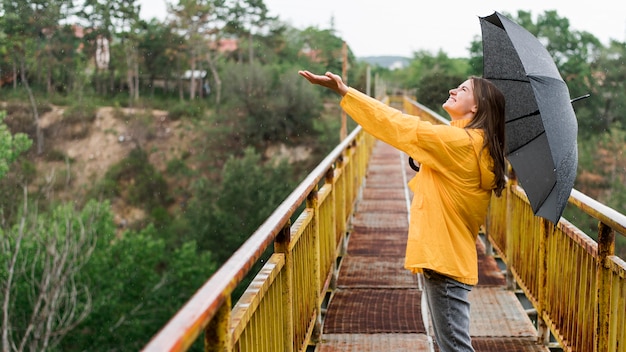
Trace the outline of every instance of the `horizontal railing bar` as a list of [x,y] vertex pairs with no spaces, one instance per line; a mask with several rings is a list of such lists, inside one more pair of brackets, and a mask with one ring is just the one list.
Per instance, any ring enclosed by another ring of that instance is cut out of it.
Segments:
[[188,348],[215,315],[226,299],[234,290],[252,268],[283,227],[287,224],[291,216],[310,193],[325,176],[327,172],[348,147],[354,142],[361,131],[361,127],[357,126],[354,131],[335,148],[294,190],[250,237],[211,277],[191,298],[149,343],[145,346],[144,351],[173,351]]
[[445,125],[449,125],[450,121],[444,117],[425,106],[406,96],[405,97],[409,102],[430,115],[440,123]]
[[582,210],[586,213],[603,223],[609,226],[623,236],[626,236],[626,216],[611,208],[574,189],[573,189],[569,198],[569,202]]

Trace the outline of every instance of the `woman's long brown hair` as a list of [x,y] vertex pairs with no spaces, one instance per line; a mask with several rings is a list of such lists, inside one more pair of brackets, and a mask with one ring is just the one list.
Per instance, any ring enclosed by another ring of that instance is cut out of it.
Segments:
[[466,128],[471,128],[482,129],[485,134],[483,148],[488,149],[493,160],[493,171],[495,175],[495,183],[494,192],[499,198],[506,184],[505,175],[506,164],[505,157],[505,98],[498,88],[491,82],[483,78],[471,76],[470,79],[473,85],[474,95],[475,101],[477,105],[477,111],[472,121],[468,124]]

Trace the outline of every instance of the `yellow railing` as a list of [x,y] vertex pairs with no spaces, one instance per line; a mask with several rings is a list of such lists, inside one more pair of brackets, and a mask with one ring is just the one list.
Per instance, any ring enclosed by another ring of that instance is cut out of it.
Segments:
[[598,220],[598,243],[564,218],[555,226],[550,222],[534,216],[524,192],[517,184],[511,182],[502,198],[493,198],[487,231],[490,241],[501,256],[516,281],[537,310],[540,324],[540,338],[547,343],[549,328],[565,351],[626,351],[626,263],[614,254],[616,233],[626,234],[626,217],[573,189],[569,202],[587,214]]
[[[521,288],[537,310],[540,341],[549,345],[550,330],[565,351],[626,352],[626,262],[615,255],[615,234],[622,236],[626,233],[626,216],[613,210],[575,190],[571,194],[569,203],[598,220],[598,243],[563,218],[556,226],[549,222],[534,215],[524,191],[512,179],[502,197],[493,196],[486,224],[487,238],[504,261],[512,277]],[[445,119],[409,98],[404,98],[404,111],[435,123],[449,123]]]
[[[148,344],[143,351],[186,351],[203,332],[205,351],[305,351],[308,345],[317,341],[321,333],[321,309],[326,292],[336,284],[337,259],[345,250],[345,236],[354,205],[364,178],[374,141],[373,137],[357,128],[323,160],[259,228],[203,286]],[[273,253],[235,305],[231,306],[233,292],[272,245]]]

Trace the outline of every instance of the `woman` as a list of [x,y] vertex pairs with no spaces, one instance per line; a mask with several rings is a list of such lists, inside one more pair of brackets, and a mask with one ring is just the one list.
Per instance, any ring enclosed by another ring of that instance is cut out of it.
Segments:
[[472,76],[458,87],[451,90],[443,108],[451,117],[450,125],[433,125],[413,116],[406,115],[345,85],[339,76],[329,72],[324,75],[315,75],[307,70],[298,73],[312,83],[329,88],[342,96],[341,107],[368,132],[383,141],[405,152],[420,163],[420,170],[408,184],[414,194],[411,206],[409,230],[405,262],[405,267],[415,273],[424,273],[424,288],[431,314],[437,344],[442,352],[473,351],[469,334],[470,308],[468,293],[478,281],[478,266],[476,248],[476,240],[480,225],[484,222],[492,191],[499,197],[505,185],[504,130],[504,96],[490,81]]

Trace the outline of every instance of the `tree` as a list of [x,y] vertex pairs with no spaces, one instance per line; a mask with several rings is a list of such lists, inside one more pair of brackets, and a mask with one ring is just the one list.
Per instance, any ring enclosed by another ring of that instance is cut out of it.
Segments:
[[3,121],[6,116],[5,111],[0,111],[0,180],[4,177],[9,170],[9,166],[17,159],[19,155],[29,149],[33,142],[23,133],[19,133],[12,135]]
[[[420,51],[415,53],[405,73],[396,73],[395,76],[401,81],[404,88],[415,89],[417,101],[435,111],[447,117],[447,115],[441,106],[448,96],[450,89],[456,87],[461,83],[466,80],[470,73],[471,67],[467,59],[450,59],[446,53],[440,51],[435,55],[427,51]],[[399,74],[404,77],[398,77]]]
[[195,99],[197,88],[197,78],[195,73],[198,69],[202,58],[206,56],[211,43],[211,39],[215,39],[220,31],[218,22],[221,17],[220,11],[225,0],[180,0],[176,6],[168,5],[168,11],[174,15],[174,19],[172,23],[173,28],[185,39],[187,45],[186,49],[189,60],[191,74],[190,78],[189,95],[190,100]]
[[26,187],[24,190],[24,208],[20,223],[8,229],[0,229],[0,257],[3,262],[1,293],[3,297],[2,343],[3,351],[43,351],[56,348],[67,335],[88,316],[92,307],[92,298],[88,285],[79,272],[89,259],[96,246],[98,231],[103,228],[98,224],[102,219],[100,214],[105,208],[95,202],[90,203],[81,212],[75,210],[71,204],[57,206],[50,214],[41,215],[27,205]]
[[93,299],[91,313],[80,325],[75,333],[65,339],[61,347],[63,351],[107,351],[118,350],[122,345],[124,350],[140,350],[211,275],[217,268],[210,252],[199,252],[195,243],[187,241],[177,248],[168,248],[164,240],[160,238],[154,226],[148,226],[143,230],[126,232],[117,236],[113,230],[103,233],[93,254],[91,259],[82,272],[82,277],[88,279]]
[[172,73],[172,68],[176,67],[179,57],[178,52],[183,39],[176,34],[169,25],[160,22],[153,18],[149,23],[143,23],[144,28],[141,33],[138,44],[140,57],[143,57],[143,62],[150,80],[149,84],[152,88],[151,95],[154,95],[154,79],[161,78],[165,80],[165,91],[168,87],[168,83]]
[[45,37],[54,30],[65,12],[65,8],[72,3],[67,0],[20,0],[16,1],[10,0],[1,0],[3,14],[2,27],[8,41],[7,46],[11,54],[14,70],[19,73],[22,84],[27,92],[33,115],[34,124],[36,128],[36,138],[37,154],[41,154],[43,150],[44,136],[40,126],[37,104],[30,82],[31,78],[27,63],[27,58],[37,57],[45,44]]
[[254,144],[259,146],[289,139],[298,136],[302,138],[314,135],[313,120],[321,110],[321,103],[319,99],[319,93],[297,76],[292,73],[298,69],[290,67],[283,67],[285,74],[273,67],[255,62],[244,66],[232,63],[225,65],[224,75],[230,83],[225,93],[232,106],[226,114],[227,118],[234,125],[234,133],[245,142],[244,144]]
[[138,40],[138,35],[137,31],[140,27],[139,18],[140,7],[137,3],[138,0],[118,0],[113,2],[114,10],[114,17],[119,23],[118,28],[125,59],[126,79],[129,91],[129,98],[131,102],[139,99],[139,67]]
[[252,148],[248,148],[242,157],[231,156],[225,165],[223,170],[221,183],[216,187],[206,179],[201,179],[196,185],[195,196],[185,214],[190,226],[194,229],[193,238],[203,249],[211,251],[219,264],[223,263],[263,222],[288,194],[295,184],[290,180],[291,170],[287,162],[263,163],[260,156]]
[[[255,33],[259,34],[262,29],[268,25],[275,18],[268,16],[268,10],[263,0],[230,0],[225,7],[229,8],[227,31],[234,33],[240,38],[248,37],[248,59],[251,64],[254,59],[254,45],[253,40]],[[239,62],[243,61],[241,47],[239,49]]]
[[108,1],[100,0],[84,0],[82,8],[79,12],[79,18],[85,21],[85,33],[84,40],[87,45],[85,49],[87,57],[93,58],[95,70],[94,81],[95,79],[96,92],[100,94],[105,94],[107,90],[105,77],[109,67],[103,67],[96,62],[96,53],[98,46],[106,43],[111,46],[115,30],[113,23],[112,5],[110,7]]
[[617,124],[621,128],[626,125],[626,107],[623,103],[626,99],[626,68],[623,63],[626,56],[626,43],[615,41],[611,41],[608,47],[603,50],[599,58],[591,65],[596,84],[592,88],[592,92],[594,96],[594,100],[600,101],[595,119],[590,119],[588,123],[590,127],[597,131],[604,131]]
[[[302,40],[302,45],[300,48],[300,54],[308,56],[311,61],[320,64],[323,68],[323,72],[327,71],[336,72],[342,72],[343,58],[342,51],[344,42],[340,37],[336,36],[334,29],[320,30],[310,26],[300,33]],[[356,61],[351,51],[348,51],[348,60],[349,64]]]

